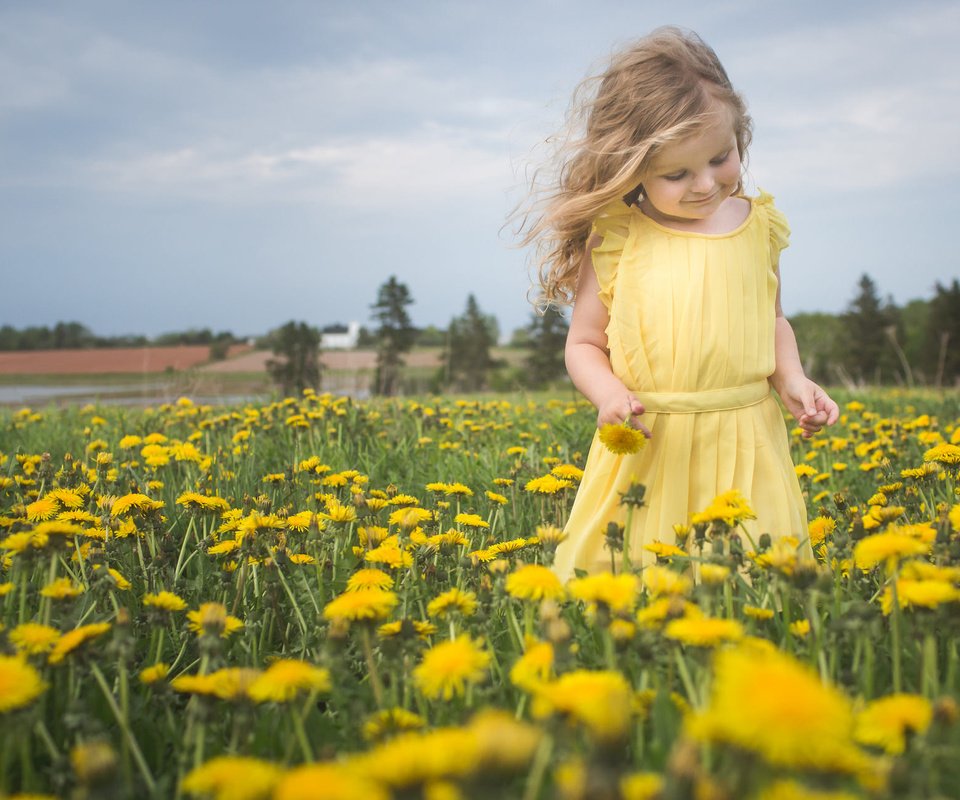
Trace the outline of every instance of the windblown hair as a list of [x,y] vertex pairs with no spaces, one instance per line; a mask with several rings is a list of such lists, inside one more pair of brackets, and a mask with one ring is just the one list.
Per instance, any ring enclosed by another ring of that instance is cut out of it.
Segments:
[[740,158],[744,161],[751,136],[751,123],[743,98],[736,92],[714,51],[697,34],[673,27],[660,28],[614,55],[603,74],[587,78],[577,87],[567,118],[566,133],[559,137],[560,144],[550,161],[548,183],[543,186],[540,169],[533,176],[530,198],[519,214],[521,245],[533,245],[540,290],[535,302],[538,307],[567,304],[574,300],[579,269],[593,221],[607,204],[620,197],[629,204],[635,201],[644,174],[663,145],[689,137],[716,118],[710,114],[718,101],[731,111]]

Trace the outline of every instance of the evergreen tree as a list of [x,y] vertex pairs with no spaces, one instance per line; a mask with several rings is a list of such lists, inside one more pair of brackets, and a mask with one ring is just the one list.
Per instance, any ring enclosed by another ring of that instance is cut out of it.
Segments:
[[490,371],[499,364],[492,358],[491,349],[497,341],[497,329],[496,320],[482,313],[474,296],[469,294],[464,315],[452,319],[448,330],[447,345],[444,355],[445,362],[443,383],[462,391],[476,391],[486,388]]
[[564,356],[565,343],[569,325],[563,314],[555,306],[548,306],[543,314],[534,313],[531,322],[527,328],[528,338],[526,346],[530,351],[524,362],[525,370],[524,378],[527,385],[533,387],[541,387],[566,375]]
[[375,334],[377,353],[377,365],[373,389],[374,394],[391,395],[396,393],[399,387],[400,370],[404,363],[402,355],[412,349],[417,333],[405,308],[414,302],[406,285],[397,281],[396,276],[391,276],[387,282],[380,286],[376,302],[371,307],[373,313],[371,318],[379,324]]
[[897,309],[890,300],[883,304],[878,296],[876,284],[867,274],[863,274],[858,283],[858,293],[842,316],[843,342],[844,355],[842,362],[849,375],[859,382],[881,383],[893,380],[899,371],[896,351],[890,340],[898,335],[899,321]]
[[321,377],[321,368],[319,359],[321,336],[319,330],[302,322],[291,321],[271,333],[272,351],[279,358],[267,360],[267,368],[274,381],[281,389],[285,397],[301,393],[307,388],[319,389]]
[[925,365],[928,377],[937,386],[950,386],[960,381],[960,281],[955,278],[947,288],[936,282],[934,296],[930,302],[930,306],[926,329]]

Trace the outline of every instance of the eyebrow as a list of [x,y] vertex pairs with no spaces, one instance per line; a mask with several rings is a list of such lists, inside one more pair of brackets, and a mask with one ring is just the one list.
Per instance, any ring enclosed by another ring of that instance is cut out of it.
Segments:
[[[669,174],[687,169],[686,165],[670,165],[666,167],[660,167],[659,165],[655,165],[656,167],[655,172],[661,174]],[[732,143],[731,145],[715,153],[710,160],[712,160],[722,155],[729,153],[736,145]]]

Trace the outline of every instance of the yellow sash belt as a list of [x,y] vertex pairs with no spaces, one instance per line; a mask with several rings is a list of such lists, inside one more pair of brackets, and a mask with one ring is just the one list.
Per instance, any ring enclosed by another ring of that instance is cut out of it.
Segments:
[[740,386],[718,389],[689,392],[635,392],[631,393],[644,405],[646,412],[684,414],[728,410],[746,407],[762,402],[770,393],[768,380],[764,379]]

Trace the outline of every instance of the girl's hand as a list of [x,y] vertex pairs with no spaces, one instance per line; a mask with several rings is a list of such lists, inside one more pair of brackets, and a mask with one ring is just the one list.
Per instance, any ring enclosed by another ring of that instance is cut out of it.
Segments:
[[802,430],[802,438],[809,439],[826,425],[832,425],[839,419],[839,407],[820,386],[804,376],[781,387],[780,396],[788,410],[794,416]]
[[648,439],[652,436],[649,430],[640,422],[639,418],[645,411],[644,405],[630,393],[622,394],[618,393],[605,399],[598,407],[597,428],[607,424],[623,424],[624,422],[641,431]]

